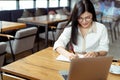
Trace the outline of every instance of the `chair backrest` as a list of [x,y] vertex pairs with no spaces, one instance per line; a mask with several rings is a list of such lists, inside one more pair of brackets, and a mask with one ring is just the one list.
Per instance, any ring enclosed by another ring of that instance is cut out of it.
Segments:
[[4,53],[6,48],[6,45],[8,45],[4,42],[0,42],[0,54]]
[[68,21],[63,21],[65,22],[60,22],[58,23],[55,35],[55,39],[56,41],[61,34],[62,33],[67,22]]
[[7,44],[4,42],[0,42],[0,67],[3,66],[5,54],[4,55],[6,48]]
[[28,50],[33,48],[36,35],[37,31],[37,27],[32,27],[23,29],[17,31],[15,35],[15,38],[12,42],[11,40],[12,43],[12,47],[14,55],[15,54]]

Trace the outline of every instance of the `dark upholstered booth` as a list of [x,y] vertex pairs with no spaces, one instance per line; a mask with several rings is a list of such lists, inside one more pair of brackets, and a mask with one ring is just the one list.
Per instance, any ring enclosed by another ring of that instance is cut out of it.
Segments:
[[[20,9],[16,10],[8,10],[0,11],[0,20],[6,21],[10,21],[17,22],[17,19],[21,17],[22,17],[24,10],[24,9]],[[41,14],[44,15],[48,14],[48,12],[52,10],[52,11],[56,11],[57,9],[61,9],[64,7],[60,7],[56,8],[39,8],[39,11],[41,11]],[[36,14],[35,14],[37,9],[35,8],[31,9],[26,9],[27,10],[31,13],[34,15],[32,16],[36,16]],[[68,7],[67,8],[69,11]]]

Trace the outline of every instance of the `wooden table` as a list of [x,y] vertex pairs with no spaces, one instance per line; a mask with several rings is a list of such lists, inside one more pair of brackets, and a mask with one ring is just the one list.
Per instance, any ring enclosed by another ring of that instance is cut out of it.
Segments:
[[[7,65],[3,67],[2,68],[2,72],[5,72],[7,74],[17,76],[21,78],[33,80],[62,80],[64,79],[60,76],[59,71],[60,70],[68,70],[69,68],[69,62],[67,62],[57,61],[56,58],[58,55],[58,53],[54,52],[52,49],[52,47],[48,47],[50,48],[47,48],[41,51],[35,53],[29,56],[24,58],[12,63]],[[114,75],[109,73],[108,80],[120,80],[120,75]],[[7,77],[3,76],[3,80],[5,80],[5,78]],[[10,80],[9,78],[6,79]]]
[[15,30],[23,28],[27,27],[26,26],[26,24],[24,23],[13,22],[5,21],[0,21],[0,28],[1,26],[0,30],[1,28],[0,32],[10,31],[11,30]]
[[24,23],[37,25],[38,27],[43,26],[45,26],[45,30],[46,36],[45,45],[47,48],[48,44],[48,27],[57,23],[68,20],[68,16],[66,15],[54,14],[56,15],[46,15],[34,17],[20,18],[17,20],[20,22],[24,22]]

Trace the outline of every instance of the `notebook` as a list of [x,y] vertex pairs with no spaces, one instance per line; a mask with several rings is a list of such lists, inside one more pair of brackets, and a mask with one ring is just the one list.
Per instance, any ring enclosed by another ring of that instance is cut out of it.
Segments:
[[63,76],[64,79],[62,80],[107,80],[108,72],[109,74],[109,69],[111,65],[113,57],[111,56],[106,56],[104,57],[88,58],[83,58],[73,59],[70,64],[70,68],[69,71],[66,71],[64,70],[58,72]]
[[[59,55],[56,59],[56,60],[68,62],[71,62],[71,60],[62,55]],[[84,58],[84,55],[78,54],[79,58]]]

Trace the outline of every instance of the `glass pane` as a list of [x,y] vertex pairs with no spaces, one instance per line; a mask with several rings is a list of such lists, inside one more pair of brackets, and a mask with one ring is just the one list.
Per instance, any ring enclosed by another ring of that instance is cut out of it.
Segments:
[[[10,1],[0,1],[0,10],[11,10],[16,9],[16,1],[12,1],[14,0]],[[9,5],[9,6],[8,7],[8,5]]]
[[23,0],[18,1],[20,2],[20,9],[25,9],[30,8],[34,8],[33,4],[33,0],[25,0],[27,1]]
[[60,7],[64,7],[68,6],[68,0],[60,0]]
[[58,7],[58,0],[49,0],[49,7]]
[[47,0],[36,0],[36,8],[47,8]]

